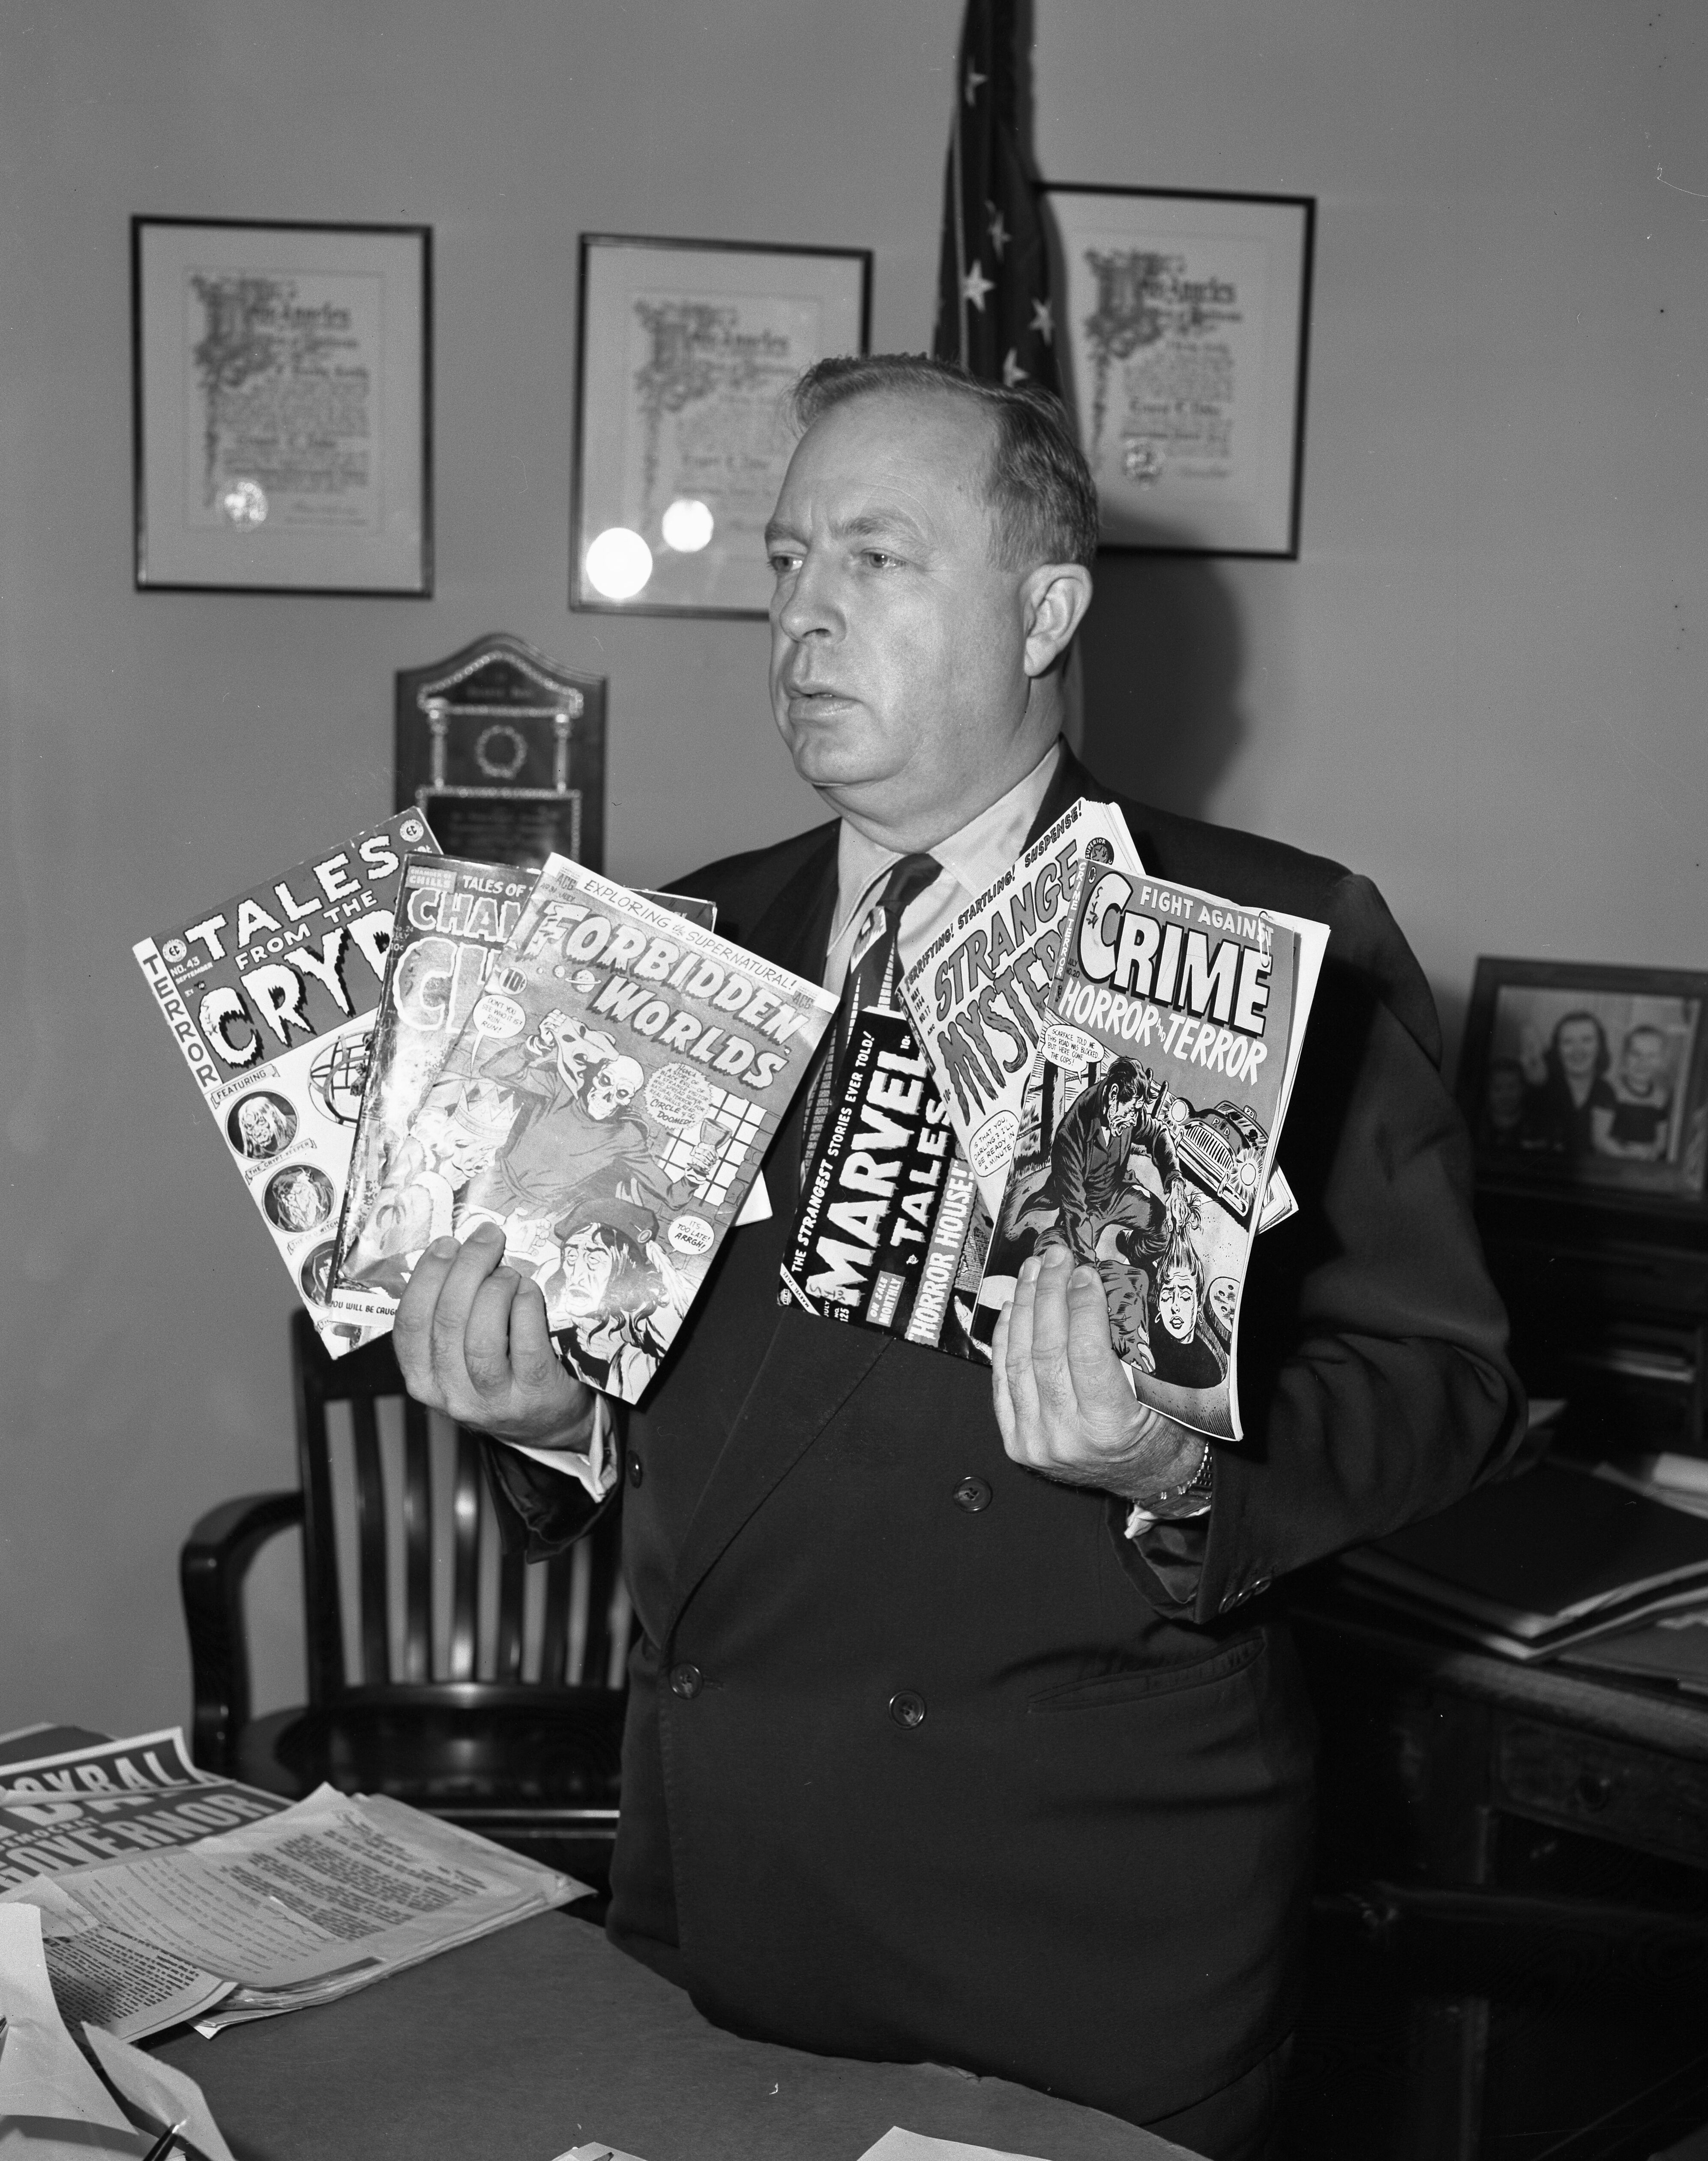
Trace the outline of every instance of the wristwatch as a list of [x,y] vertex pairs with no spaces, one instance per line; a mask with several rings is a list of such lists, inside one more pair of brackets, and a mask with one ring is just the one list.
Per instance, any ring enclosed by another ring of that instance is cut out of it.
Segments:
[[1199,1464],[1189,1479],[1134,1504],[1133,1514],[1152,1520],[1179,1520],[1206,1513],[1213,1501],[1215,1455],[1206,1440]]

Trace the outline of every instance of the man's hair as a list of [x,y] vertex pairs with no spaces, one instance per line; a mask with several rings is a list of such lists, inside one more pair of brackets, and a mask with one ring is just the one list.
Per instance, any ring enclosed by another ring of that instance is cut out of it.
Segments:
[[863,396],[889,393],[950,396],[979,407],[992,423],[993,440],[984,490],[995,518],[997,563],[1006,570],[1026,570],[1039,564],[1075,562],[1091,567],[1098,545],[1098,513],[1095,486],[1065,408],[1054,394],[1037,388],[1007,388],[977,378],[956,365],[917,354],[829,357],[807,369],[795,385],[791,401],[793,415],[803,431],[833,408]]
[[1136,1099],[1140,1094],[1139,1070],[1133,1061],[1125,1058],[1117,1058],[1109,1067],[1104,1082],[1106,1101],[1124,1101]]

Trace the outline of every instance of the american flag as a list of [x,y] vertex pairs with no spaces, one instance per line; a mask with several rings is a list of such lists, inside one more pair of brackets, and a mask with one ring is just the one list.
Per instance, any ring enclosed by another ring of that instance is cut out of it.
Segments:
[[1048,255],[1035,190],[1021,154],[1018,130],[1019,76],[1015,0],[968,0],[961,37],[945,183],[935,357],[960,363],[982,379],[1060,391]]

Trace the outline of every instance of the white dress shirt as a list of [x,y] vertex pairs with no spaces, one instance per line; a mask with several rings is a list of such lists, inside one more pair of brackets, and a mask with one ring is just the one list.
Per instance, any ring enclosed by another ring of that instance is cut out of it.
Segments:
[[[958,914],[1017,862],[1057,771],[1061,752],[1057,741],[1028,773],[1010,790],[929,851],[944,867],[941,875],[909,903],[898,933],[898,973],[911,966]],[[840,829],[838,847],[838,893],[824,973],[823,987],[840,995],[860,928],[883,882],[901,856],[868,840],[845,819]]]

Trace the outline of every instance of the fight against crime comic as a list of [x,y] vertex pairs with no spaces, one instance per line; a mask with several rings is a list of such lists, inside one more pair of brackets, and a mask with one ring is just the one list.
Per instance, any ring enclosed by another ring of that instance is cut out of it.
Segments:
[[329,1281],[375,1011],[380,998],[404,860],[411,850],[434,851],[437,846],[419,810],[410,809],[171,931],[137,942],[133,951],[327,1348],[336,1356],[369,1338],[373,1328],[331,1304]]
[[1055,1247],[1100,1273],[1108,1304],[1112,1343],[1139,1400],[1216,1439],[1241,1438],[1236,1351],[1243,1286],[1328,935],[1325,926],[1273,910],[1254,909],[1088,858],[1064,914],[1066,929],[1039,1049],[1026,1082],[1012,1170],[1000,1205],[973,1327],[976,1339],[988,1345],[1025,1259]]
[[957,1356],[988,1360],[970,1332],[992,1223],[972,1172],[960,1149],[943,1091],[908,1014],[871,1007],[857,1015],[839,1075],[840,1092],[826,1110],[824,1128],[802,1185],[802,1200],[783,1268],[778,1299],[821,1317],[867,1326]]
[[[836,1008],[825,991],[723,940],[691,920],[559,856],[552,856],[428,1098],[435,1125],[423,1148],[423,1166],[452,1188],[451,1232],[463,1237],[482,1221],[503,1227],[507,1263],[539,1281],[560,1347],[584,1380],[627,1401],[637,1401],[680,1325]],[[407,1268],[418,1258],[431,1211],[420,1207],[394,1235]]]
[[336,1308],[388,1328],[408,1277],[400,1257],[450,1230],[454,1187],[445,1173],[428,1166],[445,1155],[454,1164],[460,1150],[483,1148],[488,1136],[460,1132],[430,1098],[437,1076],[483,988],[489,966],[514,931],[537,877],[531,870],[424,854],[406,862],[397,906],[397,921],[373,1034],[336,1245],[330,1297]]
[[901,997],[940,1075],[964,1157],[974,1169],[987,1211],[994,1215],[1012,1159],[1024,1088],[1038,1043],[1059,953],[1061,921],[1079,863],[1088,847],[1096,843],[1101,856],[1137,877],[1143,869],[1121,812],[1114,805],[1081,799],[940,935],[906,973],[899,987]]

